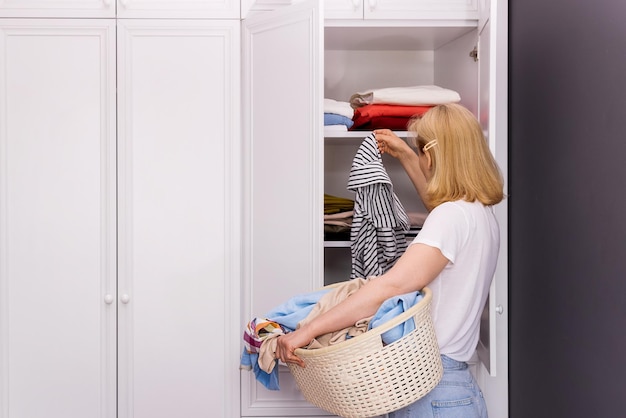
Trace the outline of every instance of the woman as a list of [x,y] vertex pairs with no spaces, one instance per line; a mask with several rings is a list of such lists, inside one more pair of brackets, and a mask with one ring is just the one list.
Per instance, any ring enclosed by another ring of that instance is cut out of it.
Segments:
[[415,136],[415,151],[389,130],[374,130],[380,151],[398,158],[430,213],[417,237],[389,271],[364,285],[361,289],[326,313],[293,332],[278,338],[276,357],[285,363],[305,364],[294,353],[294,349],[308,345],[313,338],[354,324],[358,319],[373,315],[384,300],[391,297],[429,287],[433,292],[431,312],[444,368],[443,379],[434,390],[413,404],[390,414],[390,418],[441,417],[487,417],[483,396],[468,368],[467,362],[475,351],[479,336],[480,319],[495,269],[499,247],[499,229],[492,207],[503,199],[503,182],[501,174],[484,138],[480,125],[471,112],[457,104],[447,104],[434,107],[409,125],[409,129]]

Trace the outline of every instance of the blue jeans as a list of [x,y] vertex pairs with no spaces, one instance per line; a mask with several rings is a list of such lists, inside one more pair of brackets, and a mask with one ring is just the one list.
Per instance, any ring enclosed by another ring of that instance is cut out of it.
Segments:
[[414,403],[394,412],[389,413],[389,418],[421,418],[425,417],[448,418],[488,418],[486,404],[481,391],[474,379],[466,363],[456,361],[442,354],[442,361],[444,370],[442,380],[434,389],[425,396]]

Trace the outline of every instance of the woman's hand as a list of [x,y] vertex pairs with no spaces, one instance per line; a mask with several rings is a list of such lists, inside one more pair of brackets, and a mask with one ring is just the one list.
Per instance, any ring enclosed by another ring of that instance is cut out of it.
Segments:
[[427,182],[424,174],[421,170],[419,163],[419,155],[414,149],[410,147],[408,143],[394,134],[391,130],[385,129],[378,129],[373,131],[381,154],[386,153],[398,159],[407,173],[420,197],[426,209],[430,211],[432,208],[428,202],[427,190]]
[[294,354],[296,349],[306,346],[311,342],[311,338],[306,337],[301,329],[288,333],[277,338],[275,357],[284,363],[293,363],[305,368],[305,364],[303,360]]
[[383,154],[387,153],[395,158],[399,158],[407,152],[413,152],[408,144],[389,129],[378,129],[373,131],[376,139],[379,151]]

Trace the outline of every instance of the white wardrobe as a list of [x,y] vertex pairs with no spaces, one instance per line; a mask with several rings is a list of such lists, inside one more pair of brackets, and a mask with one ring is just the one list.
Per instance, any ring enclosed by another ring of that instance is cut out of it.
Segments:
[[224,348],[239,345],[239,195],[240,77],[240,33],[239,2],[202,0],[186,2],[141,0],[99,1],[47,1],[14,0],[0,2],[0,418],[112,418],[231,417],[239,415],[238,352]]
[[[324,97],[347,102],[352,93],[376,88],[434,84],[455,90],[461,95],[461,102],[477,115],[505,177],[507,172],[507,57],[507,1],[448,0],[444,1],[327,0],[323,2],[305,1],[268,11],[254,11],[243,19],[243,180],[243,320],[261,315],[296,294],[311,291],[331,282],[348,279],[350,256],[349,246],[323,241],[323,193],[351,198],[346,188],[351,161],[366,133],[325,131],[322,119]],[[480,347],[471,366],[487,397],[490,416],[498,418],[507,416],[507,206],[505,201],[496,208],[502,232],[500,260],[484,316]],[[280,366],[280,391],[266,390],[249,371],[242,374],[242,417],[320,416],[326,413],[306,403],[296,388],[286,367]],[[408,210],[419,211],[420,207],[413,187],[397,162],[384,158],[396,192]]]
[[[145,0],[0,0],[0,418],[105,418],[308,417],[328,415],[304,401],[286,369],[280,366],[280,391],[268,391],[247,371],[239,371],[243,325],[297,293],[313,290],[343,274],[334,264],[345,266],[347,248],[323,243],[323,193],[344,195],[349,161],[362,139],[361,134],[325,135],[322,119],[324,97],[345,100],[348,94],[362,89],[411,84],[436,84],[458,90],[464,104],[479,116],[492,149],[506,175],[506,0],[293,0]],[[503,246],[483,329],[483,355],[473,364],[494,418],[507,416],[506,202],[498,207]],[[415,193],[398,166],[385,162],[402,201],[410,202]]]

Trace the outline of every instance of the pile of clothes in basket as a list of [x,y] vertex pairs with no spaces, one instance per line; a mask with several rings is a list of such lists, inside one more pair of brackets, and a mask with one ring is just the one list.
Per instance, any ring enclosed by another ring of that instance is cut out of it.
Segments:
[[[276,338],[294,330],[325,312],[352,294],[370,280],[376,280],[372,277],[366,279],[360,278],[347,281],[315,291],[295,296],[276,307],[261,317],[256,317],[249,321],[243,333],[244,348],[241,357],[240,368],[254,371],[256,380],[271,390],[280,390],[277,363],[274,354],[276,347]],[[350,327],[317,337],[305,348],[314,349],[337,344],[366,332],[388,321],[409,309],[424,298],[422,292],[411,292],[387,299],[372,317],[363,318]],[[384,344],[392,343],[415,329],[415,324],[412,318],[383,333],[381,337]]]

